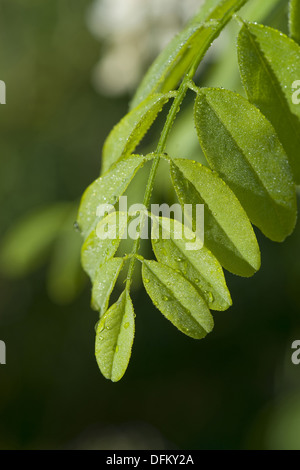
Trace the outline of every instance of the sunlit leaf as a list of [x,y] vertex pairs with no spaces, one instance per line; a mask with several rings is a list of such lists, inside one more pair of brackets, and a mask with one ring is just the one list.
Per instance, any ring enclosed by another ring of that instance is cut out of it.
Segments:
[[118,248],[127,227],[128,221],[128,213],[112,212],[101,220],[97,225],[96,229],[93,230],[82,246],[81,257],[82,268],[85,270],[90,277],[92,281],[94,281],[96,273],[101,266],[114,256]]
[[158,57],[154,62],[145,76],[133,99],[131,106],[133,108],[143,101],[146,97],[155,93],[165,93],[177,87],[179,81],[196,59],[199,64],[214,39],[216,39],[222,30],[231,18],[233,14],[239,10],[246,2],[246,0],[207,0],[197,16],[193,18],[183,31],[174,38]]
[[289,20],[290,34],[292,38],[300,44],[300,0],[290,0],[290,11]]
[[[215,256],[204,246],[197,250],[197,242],[201,245],[201,241],[196,239],[193,233],[187,226],[183,226],[179,221],[173,219],[159,218],[152,215],[153,221],[152,242],[153,250],[158,261],[172,268],[183,275],[194,287],[199,292],[211,309],[216,310],[226,310],[232,303],[230,294],[227,288],[222,268]],[[155,223],[160,225],[162,230],[156,231]],[[159,238],[154,238],[155,232],[159,233]]]
[[275,29],[252,23],[244,23],[238,38],[238,51],[240,70],[243,83],[250,101],[257,106],[273,125],[290,160],[296,183],[300,184],[300,159],[299,155],[300,141],[300,106],[293,101],[293,84],[300,79],[300,46],[294,41]]
[[202,89],[199,93],[195,103],[195,123],[201,146],[210,165],[228,185],[233,191],[246,211],[250,219],[266,236],[275,241],[282,241],[293,231],[296,221],[297,211],[295,185],[287,157],[273,127],[257,108],[241,96],[230,91],[219,89]]
[[120,258],[111,258],[103,265],[97,270],[94,281],[93,285],[92,294],[92,306],[94,309],[99,311],[101,315],[106,311],[109,303],[110,296],[115,285],[117,279],[119,275],[124,263],[124,259]]
[[120,380],[124,374],[127,368],[130,359],[132,346],[134,338],[135,326],[135,317],[132,302],[126,289],[121,295],[118,301],[110,307],[102,317],[97,327],[95,347],[96,360],[102,373],[106,378],[116,382]]
[[242,206],[232,191],[216,173],[198,163],[183,159],[175,159],[171,165],[171,174],[175,190],[181,204],[205,204],[205,217],[204,221],[205,233],[205,245],[226,269],[235,274],[247,277],[253,275],[260,267],[260,253],[257,241],[251,224]]
[[136,173],[143,165],[146,161],[152,158],[151,154],[147,156],[131,155],[128,157],[124,157],[113,165],[109,172],[94,181],[86,190],[82,198],[78,215],[78,221],[79,227],[85,238],[89,235],[101,218],[101,215],[97,215],[97,211],[99,214],[99,208],[105,205],[115,205],[121,195],[123,194]]
[[182,332],[191,337],[196,339],[200,339],[206,336],[213,329],[214,323],[208,307],[206,303],[197,290],[193,287],[191,283],[173,269],[163,264],[153,261],[148,261],[144,260],[142,271],[144,285],[147,292],[154,304],[168,320]]
[[106,172],[111,166],[114,163],[122,157],[130,155],[135,149],[152,124],[163,107],[175,93],[171,92],[167,94],[156,94],[147,98],[141,103],[133,109],[113,128],[105,142],[103,149],[102,160],[102,173]]

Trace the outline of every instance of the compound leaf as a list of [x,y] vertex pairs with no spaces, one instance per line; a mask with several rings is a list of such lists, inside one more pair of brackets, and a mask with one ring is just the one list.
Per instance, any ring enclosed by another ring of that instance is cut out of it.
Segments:
[[183,31],[174,38],[158,57],[154,62],[145,76],[132,101],[131,108],[134,108],[148,96],[158,92],[165,93],[176,88],[179,82],[182,77],[197,58],[199,64],[212,42],[218,37],[222,30],[229,21],[234,13],[238,11],[248,0],[207,0],[197,16],[193,18]]
[[102,161],[102,173],[106,172],[112,164],[119,160],[120,158],[131,154],[144,136],[164,106],[175,93],[169,93],[167,94],[156,94],[147,98],[125,116],[112,130],[106,140],[103,148]]
[[198,163],[184,159],[175,159],[171,165],[171,174],[175,190],[182,205],[191,203],[194,207],[198,204],[205,204],[205,245],[228,271],[238,275],[248,277],[254,274],[260,267],[260,250],[252,226],[243,208],[233,192],[216,173]]
[[106,205],[110,206],[114,206],[118,200],[120,196],[124,193],[126,189],[138,170],[142,167],[145,162],[154,157],[151,155],[144,156],[138,155],[131,155],[121,159],[113,165],[109,172],[97,179],[87,188],[82,197],[78,215],[78,221],[79,227],[84,237],[86,238],[100,220],[103,215],[97,215],[97,209],[102,206]]
[[116,303],[111,306],[105,313],[98,324],[96,333],[95,352],[98,365],[104,377],[114,382],[119,381],[123,376],[127,368],[130,359],[135,329],[135,316],[133,306],[128,291],[124,290]]
[[144,260],[143,263],[142,273],[145,289],[155,305],[167,319],[183,333],[193,338],[198,339],[204,338],[208,333],[212,331],[214,325],[213,318],[206,303],[191,283],[173,269],[163,264],[153,261]]
[[195,234],[186,226],[184,226],[177,220],[166,218],[160,218],[152,216],[153,223],[152,234],[152,242],[153,250],[158,261],[163,264],[167,265],[183,275],[194,287],[205,300],[209,307],[214,310],[225,310],[232,305],[231,297],[226,284],[222,268],[220,264],[213,254],[204,246],[198,248],[203,242],[196,238]]
[[290,33],[291,37],[300,44],[300,0],[290,0],[290,5],[289,3],[290,9],[289,21]]
[[300,140],[300,107],[293,100],[293,84],[300,78],[300,46],[294,41],[275,29],[261,25],[249,23],[244,23],[238,38],[238,52],[240,71],[243,83],[249,99],[253,103],[257,106],[273,125],[289,158],[296,182],[300,184],[300,160],[299,156]]
[[109,303],[109,299],[121,270],[124,264],[124,258],[111,258],[97,270],[93,284],[92,295],[92,308],[100,312],[101,317],[107,309]]
[[237,196],[252,222],[268,237],[274,241],[283,241],[293,230],[296,222],[297,212],[295,187],[291,170],[287,157],[273,127],[257,108],[238,94],[222,89],[202,89],[198,94],[195,104],[195,123],[201,146],[210,165],[228,185]]

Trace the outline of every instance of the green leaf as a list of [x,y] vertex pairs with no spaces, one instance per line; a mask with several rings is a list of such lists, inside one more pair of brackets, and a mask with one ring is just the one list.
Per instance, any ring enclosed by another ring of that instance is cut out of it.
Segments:
[[[227,288],[222,268],[215,256],[204,246],[197,249],[190,249],[193,244],[197,248],[196,243],[201,241],[196,239],[194,234],[188,227],[183,225],[177,220],[165,218],[159,218],[152,215],[153,224],[152,233],[152,242],[153,250],[158,261],[172,268],[183,275],[189,281],[205,300],[211,309],[216,310],[226,310],[232,303],[230,294]],[[157,225],[161,226],[161,230],[157,230]],[[190,242],[194,236],[194,240]],[[159,238],[156,237],[159,233]]]
[[135,149],[150,127],[163,107],[175,93],[171,93],[165,94],[157,94],[146,99],[126,115],[112,130],[106,140],[103,148],[102,161],[102,173],[106,172],[111,166],[114,163],[122,157],[130,155]]
[[175,159],[171,165],[171,174],[175,190],[181,204],[190,204],[194,207],[198,204],[205,204],[205,245],[228,271],[238,275],[248,277],[254,274],[260,267],[260,250],[252,226],[242,206],[232,191],[217,174],[200,164],[186,159]]
[[176,88],[180,80],[192,64],[197,60],[197,64],[199,64],[211,44],[218,36],[222,30],[229,21],[234,13],[238,11],[248,0],[208,0],[197,15],[192,19],[183,31],[174,38],[158,57],[154,62],[145,76],[132,101],[131,108],[135,107],[147,97],[155,93],[165,93]]
[[167,319],[183,333],[193,338],[198,339],[204,338],[208,333],[212,331],[214,324],[213,319],[205,302],[193,285],[173,269],[163,264],[153,261],[144,260],[143,264],[142,273],[145,289],[155,305]]
[[87,272],[93,282],[94,282],[96,273],[101,266],[114,256],[118,248],[127,227],[129,218],[127,213],[116,212],[114,211],[102,219],[98,224],[95,230],[93,230],[82,246],[81,257],[82,268]]
[[0,270],[8,276],[15,277],[23,276],[40,265],[44,260],[52,245],[57,238],[64,224],[70,213],[72,206],[68,203],[61,202],[30,213],[15,223],[8,231],[1,242],[0,253]]
[[[71,303],[79,296],[86,281],[80,262],[80,252],[82,243],[82,239],[74,229],[73,225],[76,215],[72,210],[72,223],[59,234],[52,251],[50,264],[47,271],[47,288],[48,294],[53,302],[62,305]],[[77,207],[74,208],[77,213]]]
[[290,160],[296,183],[300,184],[300,160],[299,156],[300,140],[300,106],[293,102],[293,84],[300,79],[300,46],[294,41],[275,29],[251,23],[244,23],[238,38],[238,51],[240,71],[243,83],[249,99],[253,103],[257,106],[273,125]]
[[97,211],[98,207],[105,204],[114,206],[117,202],[120,196],[124,193],[126,189],[138,170],[142,167],[145,162],[154,157],[151,155],[144,156],[136,155],[131,155],[128,157],[124,157],[113,165],[109,172],[97,179],[88,187],[83,195],[80,206],[78,216],[78,221],[79,227],[85,239],[95,227],[101,218],[101,216],[97,216]]
[[130,359],[132,346],[134,338],[135,326],[135,316],[131,299],[126,289],[121,295],[118,301],[110,307],[102,317],[97,327],[95,347],[96,360],[101,371],[105,378],[109,379],[114,382],[119,381],[123,376],[127,368]]
[[97,270],[94,281],[93,285],[92,294],[92,308],[100,312],[101,317],[107,309],[109,302],[109,300],[117,279],[124,264],[124,258],[111,258]]
[[201,146],[210,165],[228,185],[232,189],[244,208],[250,219],[266,236],[275,241],[282,241],[294,230],[297,214],[295,185],[287,157],[273,127],[257,108],[238,94],[222,89],[202,89],[198,94],[195,104],[195,123]]
[[289,6],[290,6],[289,24],[290,32],[291,37],[300,44],[300,0],[290,0]]

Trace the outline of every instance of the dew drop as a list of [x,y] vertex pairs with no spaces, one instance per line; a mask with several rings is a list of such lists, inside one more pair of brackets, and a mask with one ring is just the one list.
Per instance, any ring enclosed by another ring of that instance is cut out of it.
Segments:
[[129,322],[127,322],[124,324],[124,328],[127,329],[129,326],[130,325]]
[[73,225],[73,226],[75,230],[75,231],[80,232],[80,227],[78,222],[76,220]]

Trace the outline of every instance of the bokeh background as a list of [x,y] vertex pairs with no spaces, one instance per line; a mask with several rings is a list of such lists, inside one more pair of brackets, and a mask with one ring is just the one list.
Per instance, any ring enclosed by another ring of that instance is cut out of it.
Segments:
[[[136,335],[131,362],[124,378],[115,385],[101,376],[94,358],[94,328],[98,315],[90,309],[90,285],[80,266],[79,255],[81,240],[73,225],[80,196],[87,185],[98,176],[101,164],[101,147],[112,126],[127,112],[129,100],[137,83],[154,56],[197,8],[201,1],[95,0],[0,0],[0,77],[7,85],[7,104],[0,106],[0,338],[7,346],[7,365],[0,365],[0,449],[300,449],[300,366],[291,364],[292,342],[300,338],[300,224],[284,244],[271,243],[258,233],[262,254],[262,270],[251,279],[242,279],[225,273],[235,303],[229,311],[215,314],[215,331],[204,340],[197,342],[182,335],[156,310],[138,284],[133,295],[136,314]],[[228,87],[242,93],[236,60],[235,39],[238,25],[233,21],[210,52],[198,75],[197,83]],[[170,139],[168,149],[170,154],[203,160],[191,121],[191,96],[187,100]],[[287,31],[287,0],[251,0],[243,16]],[[173,198],[165,174],[157,180],[156,199]],[[157,139],[163,114],[143,143],[146,149]],[[142,176],[135,184],[134,193],[138,201],[144,185]]]

